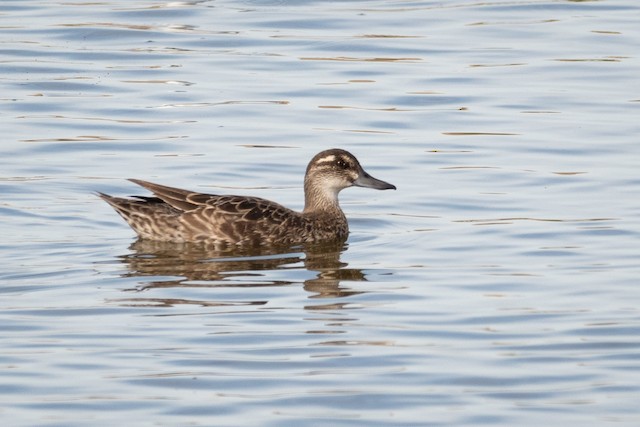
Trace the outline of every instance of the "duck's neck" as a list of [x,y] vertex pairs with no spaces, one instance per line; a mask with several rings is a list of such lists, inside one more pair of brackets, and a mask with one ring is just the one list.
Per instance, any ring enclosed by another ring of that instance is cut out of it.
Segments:
[[343,217],[344,215],[339,205],[338,198],[338,193],[332,189],[328,189],[317,185],[313,185],[309,180],[305,179],[304,187],[305,199],[305,206],[303,212],[305,214],[318,213],[322,213],[334,215],[338,214]]

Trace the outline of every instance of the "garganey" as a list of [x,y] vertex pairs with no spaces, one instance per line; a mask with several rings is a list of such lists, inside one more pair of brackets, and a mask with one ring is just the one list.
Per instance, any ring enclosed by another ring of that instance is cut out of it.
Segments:
[[339,205],[338,195],[341,190],[353,186],[365,187],[381,190],[396,189],[395,185],[376,179],[367,173],[352,154],[342,149],[331,149],[318,153],[308,164],[304,180],[305,205],[303,212],[298,212],[271,201],[257,197],[207,194],[165,186],[137,179],[129,180],[153,192],[156,197],[134,196],[127,198],[114,197],[103,193],[98,193],[100,197],[112,206],[127,222],[140,238],[168,242],[204,242],[222,246],[243,246],[290,245],[331,241],[346,241],[349,232],[347,220]]

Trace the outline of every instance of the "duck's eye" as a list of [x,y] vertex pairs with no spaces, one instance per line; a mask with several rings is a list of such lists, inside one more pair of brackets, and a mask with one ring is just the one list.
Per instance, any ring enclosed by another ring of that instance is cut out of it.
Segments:
[[342,160],[338,160],[336,164],[337,164],[338,168],[343,169],[347,169],[349,166],[349,164],[345,161],[341,159]]

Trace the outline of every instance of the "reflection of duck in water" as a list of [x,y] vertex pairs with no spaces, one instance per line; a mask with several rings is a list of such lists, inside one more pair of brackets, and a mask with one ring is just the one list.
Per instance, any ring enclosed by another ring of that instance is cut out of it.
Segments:
[[330,241],[344,242],[348,235],[348,226],[346,218],[338,203],[338,193],[345,188],[356,186],[378,189],[396,189],[393,185],[374,178],[364,171],[355,157],[347,151],[332,148],[318,154],[309,162],[304,179],[305,205],[303,212],[297,212],[271,201],[255,197],[202,194],[137,180],[132,181],[150,190],[156,197],[137,196],[133,199],[114,197],[100,193],[101,197],[121,215],[141,238],[167,242],[207,242],[217,248],[246,246],[251,247],[279,245],[289,246],[294,244]]
[[[366,281],[364,273],[360,269],[346,268],[347,264],[340,261],[340,255],[348,247],[342,242],[311,244],[289,248],[236,248],[224,250],[216,250],[200,244],[158,242],[140,239],[130,246],[133,253],[120,257],[129,270],[126,276],[133,277],[148,277],[151,281],[143,282],[137,288],[128,290],[137,292],[179,287],[188,288],[218,288],[284,286],[301,282],[289,280],[269,280],[267,271],[290,270],[305,270],[315,273],[315,277],[303,280],[305,290],[313,294],[309,298],[333,298],[344,297],[360,293],[340,286],[340,281]],[[129,298],[119,301],[128,305],[160,305],[164,306],[177,304],[218,305],[262,305],[268,301],[254,301],[228,302],[164,298]],[[338,308],[338,304],[331,304],[331,308]],[[319,309],[324,306],[309,307]]]

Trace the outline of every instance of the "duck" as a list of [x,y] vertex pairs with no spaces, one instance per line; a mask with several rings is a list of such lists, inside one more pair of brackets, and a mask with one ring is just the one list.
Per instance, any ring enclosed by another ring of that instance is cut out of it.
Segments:
[[299,212],[272,201],[257,197],[247,196],[207,194],[158,184],[138,179],[128,180],[150,191],[154,196],[115,197],[101,192],[96,193],[123,218],[142,240],[178,243],[199,242],[211,243],[221,247],[289,245],[337,241],[346,242],[349,232],[347,219],[339,204],[338,195],[342,189],[354,186],[382,190],[397,189],[394,185],[373,177],[363,169],[356,157],[346,150],[334,148],[320,152],[313,157],[307,166],[304,179],[304,209]]

